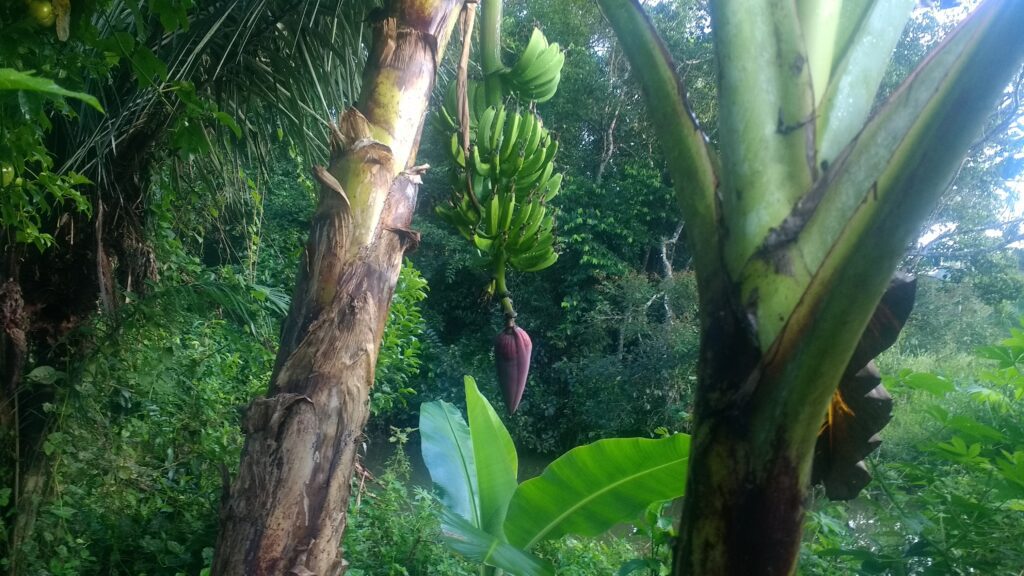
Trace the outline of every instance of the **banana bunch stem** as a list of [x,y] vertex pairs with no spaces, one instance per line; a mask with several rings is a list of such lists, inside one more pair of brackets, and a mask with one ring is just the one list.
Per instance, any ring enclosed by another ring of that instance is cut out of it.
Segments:
[[501,257],[495,263],[495,267],[493,276],[495,283],[495,292],[500,302],[505,319],[505,327],[510,328],[515,327],[517,315],[513,307],[512,301],[506,283],[506,265],[505,258]]
[[501,57],[501,31],[503,0],[482,0],[481,52],[481,62],[484,79],[488,106],[496,106],[501,103],[503,96],[503,90],[501,79],[498,74],[505,68]]

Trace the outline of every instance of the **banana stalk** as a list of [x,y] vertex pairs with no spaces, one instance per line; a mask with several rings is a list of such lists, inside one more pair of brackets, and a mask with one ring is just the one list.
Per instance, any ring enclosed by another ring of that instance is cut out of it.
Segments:
[[419,234],[409,229],[422,169],[412,168],[436,70],[462,5],[461,0],[395,0],[374,24],[374,39],[364,75],[363,91],[356,107],[346,110],[332,130],[330,167],[314,170],[321,192],[267,397],[252,402],[244,421],[246,439],[239,474],[226,490],[221,509],[221,526],[212,571],[215,575],[342,574],[346,567],[340,548],[358,439],[368,416],[368,398],[385,321],[405,250],[416,245]]
[[[673,575],[792,574],[795,570],[813,454],[828,413],[827,430],[839,435],[850,429],[850,415],[872,416],[870,427],[858,439],[873,445],[876,426],[884,424],[885,398],[864,399],[876,381],[859,356],[851,363],[860,342],[878,341],[867,327],[881,300],[904,247],[911,241],[1024,56],[1024,3],[1013,0],[986,0],[912,74],[895,94],[868,119],[885,62],[912,4],[906,0],[843,2],[842,10],[824,11],[820,2],[776,0],[711,0],[719,75],[721,161],[713,157],[687,105],[684,86],[638,0],[599,0],[640,82],[654,126],[663,145],[683,211],[698,279],[702,334],[690,467]],[[837,446],[822,456],[821,478],[835,495],[847,497],[864,478],[857,471],[865,446]]]

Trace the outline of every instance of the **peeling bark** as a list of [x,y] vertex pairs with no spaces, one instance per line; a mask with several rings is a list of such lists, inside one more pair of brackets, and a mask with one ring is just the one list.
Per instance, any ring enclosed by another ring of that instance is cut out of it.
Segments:
[[386,228],[408,228],[418,186],[409,177],[400,177],[391,189],[376,239],[351,262],[340,262],[333,256],[344,251],[349,219],[346,211],[339,211],[340,197],[323,199],[313,227],[299,289],[306,297],[292,310],[269,397],[252,402],[245,420],[246,446],[241,469],[222,508],[222,530],[214,572],[218,574],[306,574],[341,574],[343,570],[339,544],[345,523],[351,479],[357,445],[368,415],[368,397],[387,313],[404,254],[403,237]]
[[11,432],[15,439],[17,434],[14,428],[17,417],[17,391],[20,381],[27,351],[26,333],[28,326],[28,319],[25,313],[21,287],[15,280],[9,280],[0,286],[0,347],[2,354],[0,361],[0,373],[3,379],[0,395],[0,432]]
[[401,170],[413,162],[438,63],[462,4],[456,0],[397,0],[375,24],[375,34],[358,109],[347,109],[331,132],[332,157],[329,169],[313,169],[322,189],[267,397],[251,403],[244,425],[247,437],[239,473],[226,494],[221,509],[221,526],[212,573],[253,576],[280,574],[338,576],[347,570],[339,545],[343,534],[358,443],[368,416],[370,390],[385,322],[405,251],[416,246],[419,235],[410,229],[422,169]]

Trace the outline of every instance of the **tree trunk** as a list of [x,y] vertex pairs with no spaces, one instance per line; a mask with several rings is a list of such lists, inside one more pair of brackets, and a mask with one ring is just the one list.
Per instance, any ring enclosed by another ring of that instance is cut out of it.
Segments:
[[814,438],[792,438],[792,422],[776,417],[782,412],[778,395],[768,392],[786,387],[765,368],[757,343],[738,314],[729,305],[728,288],[723,288],[704,303],[715,312],[705,316],[700,362],[698,392],[687,485],[680,535],[675,548],[673,575],[787,575],[796,567],[804,509],[804,495],[809,480]]
[[809,459],[804,457],[813,447],[795,446],[788,438],[785,424],[771,430],[749,426],[749,415],[756,410],[752,405],[742,407],[734,413],[722,418],[704,420],[705,424],[694,431],[681,534],[676,546],[674,575],[768,575],[781,576],[791,574],[797,562],[804,512],[804,496],[810,474]]
[[293,302],[285,327],[268,397],[251,403],[244,425],[247,436],[239,473],[222,502],[221,527],[212,573],[249,576],[286,574],[332,576],[345,572],[340,545],[345,523],[356,449],[368,415],[368,400],[385,320],[405,250],[416,245],[419,236],[410,229],[421,169],[404,170],[413,162],[438,64],[463,2],[457,0],[395,0],[377,21],[359,106],[345,111],[333,131],[330,169],[314,169],[322,188]]

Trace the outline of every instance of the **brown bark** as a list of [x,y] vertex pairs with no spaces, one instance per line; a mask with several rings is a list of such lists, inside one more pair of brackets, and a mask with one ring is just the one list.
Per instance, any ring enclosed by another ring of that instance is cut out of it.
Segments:
[[24,309],[21,286],[12,278],[0,285],[0,355],[0,376],[3,380],[0,386],[0,434],[16,439],[17,401],[16,397],[21,378],[27,351],[27,337],[28,319]]
[[687,485],[679,538],[675,546],[673,574],[682,576],[715,574],[720,575],[786,575],[795,565],[800,540],[804,493],[809,474],[791,455],[784,423],[774,430],[756,426],[753,415],[765,407],[757,405],[765,397],[754,392],[772,385],[762,373],[760,350],[741,315],[731,303],[727,285],[707,286],[701,306],[710,311],[703,319],[698,391],[695,408],[697,426],[693,432]]
[[409,229],[419,184],[418,170],[399,172],[413,162],[439,60],[461,5],[458,0],[397,0],[375,24],[375,36],[358,109],[346,110],[333,132],[330,170],[314,170],[322,189],[268,396],[252,402],[244,424],[247,438],[240,469],[222,504],[220,533],[213,568],[213,574],[255,576],[284,574],[333,576],[345,573],[340,544],[344,528],[358,440],[368,417],[368,400],[385,321],[405,250],[417,243],[418,235]]

